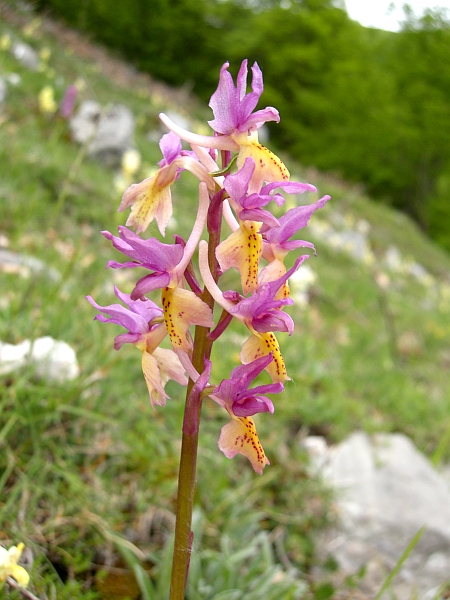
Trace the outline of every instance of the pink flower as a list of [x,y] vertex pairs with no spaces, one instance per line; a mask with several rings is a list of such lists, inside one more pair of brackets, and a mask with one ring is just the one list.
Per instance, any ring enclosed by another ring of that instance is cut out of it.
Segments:
[[177,179],[181,170],[188,170],[192,173],[201,181],[205,182],[210,189],[214,190],[215,183],[204,166],[193,156],[193,152],[182,151],[180,138],[172,132],[161,137],[160,146],[164,157],[159,164],[160,168],[154,176],[146,179],[138,184],[133,184],[124,192],[119,209],[119,213],[131,206],[132,210],[126,224],[135,227],[137,234],[145,231],[150,223],[155,219],[161,234],[165,236],[165,230],[173,212],[172,205],[171,186]]
[[[247,298],[242,298],[235,304],[231,304],[221,305],[231,314],[246,324],[250,330],[260,333],[266,333],[272,331],[277,331],[288,332],[291,336],[295,327],[291,317],[281,310],[281,307],[293,304],[293,300],[287,297],[277,299],[277,292],[285,283],[288,279],[308,257],[304,255],[297,259],[292,268],[277,280],[261,284],[256,292]],[[236,296],[236,292],[226,292],[222,295],[224,300],[231,300]]]
[[127,307],[117,304],[102,307],[95,302],[91,296],[86,296],[87,300],[101,312],[95,316],[95,320],[116,324],[128,329],[127,333],[116,336],[113,347],[118,351],[124,343],[131,343],[142,351],[142,367],[152,406],[159,405],[165,405],[168,396],[163,388],[169,379],[176,381],[182,385],[187,385],[187,378],[178,357],[172,350],[162,349],[158,347],[161,342],[168,333],[163,318],[163,311],[150,300],[135,300],[115,287],[115,294]]
[[229,64],[225,63],[221,70],[218,88],[211,98],[210,103],[215,118],[209,123],[218,135],[212,136],[199,135],[185,130],[177,125],[164,114],[160,114],[161,121],[181,138],[195,146],[220,150],[238,151],[237,165],[240,169],[244,164],[246,158],[251,157],[256,166],[249,188],[250,193],[259,191],[264,182],[289,181],[289,172],[279,157],[259,143],[257,131],[265,122],[272,121],[279,122],[279,113],[274,107],[268,107],[259,111],[253,112],[263,91],[262,73],[256,62],[252,68],[253,77],[252,82],[252,92],[246,94],[247,78],[247,61],[244,59],[238,75],[236,88],[227,69]]
[[212,327],[214,323],[211,310],[195,293],[184,288],[184,273],[192,257],[204,228],[209,200],[205,184],[200,184],[200,202],[196,220],[191,234],[184,248],[181,244],[165,245],[155,238],[145,240],[125,227],[119,226],[119,237],[115,237],[111,233],[106,231],[102,232],[105,237],[110,240],[115,248],[134,260],[121,263],[114,261],[108,261],[107,267],[118,268],[131,267],[143,267],[153,272],[143,277],[137,283],[131,294],[132,300],[143,299],[145,294],[156,289],[162,289],[162,303],[164,314],[164,318],[173,348],[188,353],[192,347],[189,331],[190,326],[194,324],[206,327]]
[[61,116],[65,119],[69,119],[72,115],[74,110],[78,91],[75,85],[69,85],[66,89],[62,100],[60,106],[60,112]]
[[237,79],[237,86],[235,87],[232,77],[228,71],[229,63],[225,63],[221,68],[218,88],[211,97],[209,105],[213,111],[215,118],[208,123],[215,132],[224,135],[231,135],[235,133],[249,132],[258,128],[268,121],[274,121],[279,122],[279,113],[274,107],[268,107],[253,114],[263,90],[263,82],[261,69],[255,61],[252,70],[252,92],[246,95],[248,67],[247,69],[247,60],[243,60]]
[[[299,194],[311,191],[315,192],[316,188],[312,185],[303,183],[278,181],[267,184],[257,193],[248,193],[255,167],[253,159],[247,158],[242,168],[236,173],[225,178],[224,187],[230,197],[230,203],[238,217],[238,222],[235,230],[217,247],[216,254],[220,267],[223,272],[234,266],[239,272],[241,277],[241,283],[244,294],[255,291],[258,287],[258,274],[259,262],[263,249],[263,240],[262,231],[277,232],[281,227],[281,222],[268,211],[262,208],[273,200],[280,207],[284,202],[284,197],[274,191],[280,189],[292,194]],[[309,245],[306,241],[303,245]]]
[[284,390],[283,383],[273,383],[259,386],[249,389],[249,386],[255,377],[259,375],[268,365],[273,360],[273,356],[270,354],[254,361],[246,365],[241,365],[235,368],[231,373],[229,379],[224,379],[220,384],[212,393],[213,399],[219,402],[222,406],[227,407],[235,416],[242,417],[247,417],[262,412],[268,412],[273,413],[274,409],[272,401],[264,395],[268,393],[278,393]]
[[279,225],[275,227],[263,225],[260,231],[263,235],[265,250],[264,256],[271,254],[275,256],[282,254],[283,258],[289,251],[302,247],[309,247],[314,249],[313,244],[302,240],[295,240],[289,241],[289,238],[296,234],[302,228],[306,226],[310,218],[315,211],[323,207],[330,198],[330,196],[325,196],[316,202],[310,205],[298,206],[286,212],[279,220]]
[[236,292],[222,292],[214,280],[208,266],[207,249],[207,242],[201,241],[199,245],[199,265],[201,274],[206,287],[214,299],[222,308],[245,324],[251,333],[250,337],[243,345],[240,357],[243,363],[247,364],[261,357],[272,353],[273,360],[266,368],[272,378],[273,382],[282,382],[288,379],[284,360],[281,354],[278,342],[271,328],[280,331],[292,333],[293,329],[292,319],[285,313],[279,310],[281,306],[293,303],[289,298],[277,299],[277,293],[285,284],[289,276],[296,271],[302,262],[308,257],[303,255],[297,259],[293,267],[276,281],[266,282],[254,294],[247,298],[243,298]]

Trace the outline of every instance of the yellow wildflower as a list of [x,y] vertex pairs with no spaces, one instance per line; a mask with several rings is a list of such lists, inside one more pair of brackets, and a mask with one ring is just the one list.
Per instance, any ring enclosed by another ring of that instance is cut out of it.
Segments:
[[50,86],[45,86],[41,91],[38,96],[39,102],[39,106],[42,113],[47,114],[52,114],[56,112],[58,108],[54,98],[54,89]]
[[0,546],[0,586],[5,582],[8,577],[14,578],[20,586],[25,587],[29,584],[29,574],[23,567],[17,564],[19,560],[24,547],[24,543],[19,543],[18,546],[12,546],[7,550]]

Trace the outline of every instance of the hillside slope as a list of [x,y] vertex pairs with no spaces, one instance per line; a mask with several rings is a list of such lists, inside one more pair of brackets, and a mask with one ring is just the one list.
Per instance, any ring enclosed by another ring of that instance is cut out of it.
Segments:
[[[113,283],[128,293],[135,277],[104,269],[112,253],[100,230],[114,231],[127,217],[116,212],[125,184],[145,178],[160,158],[158,113],[162,110],[175,112],[199,131],[210,114],[183,91],[169,90],[58,25],[0,3],[0,74],[7,93],[0,107],[0,250],[15,253],[16,264],[0,253],[0,340],[13,344],[47,335],[68,342],[75,350],[82,370],[78,379],[61,384],[42,381],[30,368],[2,375],[0,430],[1,457],[0,518],[3,539],[15,543],[23,539],[34,555],[33,593],[50,596],[54,588],[58,598],[112,598],[110,587],[117,588],[119,576],[127,575],[124,594],[137,598],[136,583],[126,566],[137,562],[129,552],[131,542],[140,548],[139,556],[161,600],[165,595],[176,484],[178,437],[182,415],[182,389],[168,385],[172,401],[155,412],[150,408],[138,358],[131,347],[113,352],[114,329],[92,321],[95,313],[84,297],[91,293],[103,306],[114,301]],[[291,379],[271,421],[261,418],[257,425],[272,466],[257,481],[245,462],[227,460],[217,449],[217,436],[224,421],[214,408],[206,404],[202,431],[196,525],[203,550],[194,553],[196,589],[189,590],[189,600],[214,598],[234,585],[232,565],[238,564],[239,585],[249,591],[267,574],[266,599],[313,598],[318,587],[309,575],[315,562],[314,533],[330,519],[327,490],[307,474],[301,440],[308,432],[323,435],[332,443],[354,430],[405,432],[437,463],[450,457],[450,382],[447,374],[450,363],[450,257],[428,240],[407,217],[367,198],[360,188],[296,165],[292,178],[307,181],[333,197],[325,209],[316,213],[301,236],[316,243],[317,257],[311,256],[291,287],[299,302],[293,314],[297,332],[282,342]],[[131,110],[137,123],[133,142],[142,159],[132,175],[118,164],[110,167],[88,155],[87,147],[73,142],[68,122],[58,111],[67,86],[77,85],[77,101],[94,100],[107,108],[120,103]],[[213,376],[218,379],[236,364],[242,334],[239,328],[219,339]],[[195,201],[196,183],[185,177],[174,187],[174,202],[183,206],[187,221],[172,221],[168,234],[188,232]],[[25,43],[35,50],[36,69],[25,66],[16,45]],[[37,270],[25,257],[41,260]],[[304,203],[318,198],[311,193]],[[152,225],[149,235],[159,235]]]

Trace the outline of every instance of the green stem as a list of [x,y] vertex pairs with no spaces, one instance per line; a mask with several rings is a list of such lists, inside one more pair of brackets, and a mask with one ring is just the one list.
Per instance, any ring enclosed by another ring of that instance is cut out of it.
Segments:
[[[174,549],[170,594],[170,600],[184,600],[193,539],[193,533],[191,529],[193,505],[196,485],[196,474],[199,428],[202,404],[201,395],[190,394],[195,383],[189,380],[186,396],[186,401],[184,415],[178,486]],[[205,358],[210,358],[213,342],[207,338],[210,329],[198,326],[195,329],[192,362],[198,373],[203,373]],[[219,269],[215,255],[215,250],[220,241],[220,226],[209,231],[209,265],[216,282],[219,274]],[[205,288],[201,298],[213,311],[214,305],[214,300]],[[217,221],[221,223],[221,218]]]
[[[192,515],[195,487],[199,428],[200,417],[202,404],[201,399],[193,399],[191,393],[193,383],[190,379],[187,391],[184,418],[184,423],[189,422],[193,427],[183,427],[179,474],[174,549],[170,595],[170,600],[183,600],[186,586],[193,538],[191,530]],[[201,327],[197,327],[195,337],[193,363],[198,372],[203,371],[203,357],[206,351],[208,329]]]

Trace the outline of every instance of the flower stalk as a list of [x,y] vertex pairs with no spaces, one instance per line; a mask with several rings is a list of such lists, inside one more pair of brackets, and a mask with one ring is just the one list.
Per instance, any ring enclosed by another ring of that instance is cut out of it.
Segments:
[[[196,484],[196,475],[199,433],[202,404],[202,397],[200,391],[196,392],[193,380],[189,379],[187,391],[182,430],[182,441],[179,470],[174,548],[170,593],[170,600],[183,600],[187,581],[193,538],[193,533],[191,529],[193,506]],[[201,373],[204,369],[205,359],[209,359],[211,352],[212,344],[208,339],[209,328],[197,326],[195,330],[192,363],[197,372]],[[210,305],[214,303],[208,291],[206,291]]]
[[[199,431],[202,400],[200,393],[194,393],[194,382],[190,379],[188,385],[182,431],[182,440],[179,471],[174,546],[170,592],[170,600],[183,600],[185,595],[193,538],[193,533],[191,529],[193,507],[196,483],[196,475]],[[204,327],[197,327],[194,344],[193,363],[197,370],[201,369],[202,358],[206,353],[207,331]]]

